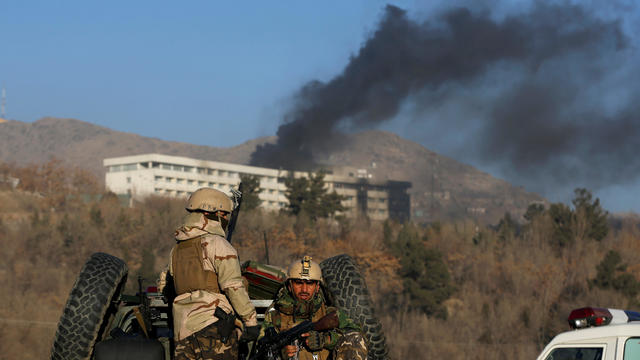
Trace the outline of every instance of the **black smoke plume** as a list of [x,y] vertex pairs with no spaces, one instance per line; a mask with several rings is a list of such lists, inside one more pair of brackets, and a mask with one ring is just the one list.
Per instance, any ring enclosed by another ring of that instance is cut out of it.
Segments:
[[[416,129],[429,128],[444,133],[456,132],[465,140],[455,153],[471,161],[499,168],[512,179],[527,184],[539,185],[541,180],[561,184],[576,183],[596,187],[613,182],[636,179],[640,173],[640,161],[636,154],[640,144],[640,123],[637,118],[639,104],[637,77],[625,74],[625,69],[633,68],[633,48],[624,33],[619,19],[606,20],[581,5],[534,2],[526,12],[499,17],[489,11],[477,11],[462,7],[448,9],[424,22],[412,21],[403,10],[388,4],[376,30],[350,60],[343,72],[328,82],[312,81],[301,89],[278,131],[278,143],[260,146],[252,156],[252,165],[293,169],[306,169],[313,166],[314,155],[327,153],[339,146],[343,138],[342,131],[371,128],[401,117],[411,117],[411,126]],[[438,136],[425,132],[423,136],[412,134],[426,146]]]

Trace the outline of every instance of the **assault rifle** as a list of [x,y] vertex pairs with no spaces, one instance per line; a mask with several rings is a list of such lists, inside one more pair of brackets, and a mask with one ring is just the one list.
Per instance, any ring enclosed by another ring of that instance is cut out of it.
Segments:
[[241,181],[237,189],[231,189],[232,196],[232,200],[234,205],[234,209],[231,213],[229,223],[227,229],[227,234],[226,238],[229,243],[231,242],[232,235],[236,225],[240,209],[242,202],[242,198],[243,184]]
[[315,322],[305,321],[288,330],[277,333],[273,327],[266,328],[265,336],[257,342],[255,354],[249,360],[275,360],[280,358],[280,350],[285,346],[291,344],[297,339],[302,339],[302,335],[311,331],[324,331],[336,328],[339,324],[339,320],[336,312],[332,312]]

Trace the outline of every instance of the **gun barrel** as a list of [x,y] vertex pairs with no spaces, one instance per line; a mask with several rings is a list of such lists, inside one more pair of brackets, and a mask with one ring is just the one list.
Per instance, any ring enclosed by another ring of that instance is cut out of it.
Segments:
[[256,353],[250,360],[264,359],[268,359],[270,354],[276,354],[280,349],[286,345],[292,344],[294,340],[298,339],[303,334],[313,330],[318,331],[326,331],[339,327],[339,319],[336,312],[332,312],[323,317],[316,322],[304,321],[288,330],[276,334],[274,329],[270,327],[264,337],[258,341]]
[[242,198],[243,184],[241,181],[239,185],[237,191],[232,190],[234,201],[235,206],[231,214],[229,222],[227,229],[226,237],[227,241],[231,243],[232,236],[237,222],[238,216],[242,202]]

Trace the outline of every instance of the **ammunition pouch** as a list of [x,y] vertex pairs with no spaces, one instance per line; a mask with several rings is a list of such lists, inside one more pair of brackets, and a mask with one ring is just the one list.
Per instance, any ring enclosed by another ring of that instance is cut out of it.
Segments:
[[218,320],[215,324],[221,337],[221,342],[226,343],[233,331],[235,327],[235,322],[236,316],[233,314],[229,314],[227,313],[219,307],[216,307],[214,315]]

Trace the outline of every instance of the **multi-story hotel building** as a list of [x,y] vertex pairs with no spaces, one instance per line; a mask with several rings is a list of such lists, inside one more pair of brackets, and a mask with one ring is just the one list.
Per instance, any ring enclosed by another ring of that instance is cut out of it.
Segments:
[[[156,195],[178,197],[186,197],[199,188],[210,187],[229,193],[231,188],[238,188],[241,174],[257,176],[260,181],[260,193],[261,207],[267,210],[278,210],[286,207],[288,201],[285,195],[287,189],[283,180],[292,175],[297,178],[309,176],[307,172],[289,171],[236,164],[157,154],[144,154],[104,159],[103,163],[106,168],[106,185],[109,190],[119,195],[127,195],[133,199],[140,199],[150,195]],[[408,182],[396,181],[374,182],[364,171],[356,171],[344,176],[328,173],[324,179],[328,192],[335,192],[343,196],[344,214],[348,216],[364,215],[374,220],[384,220],[389,218],[408,221],[410,213],[410,200],[407,189],[412,185]]]

